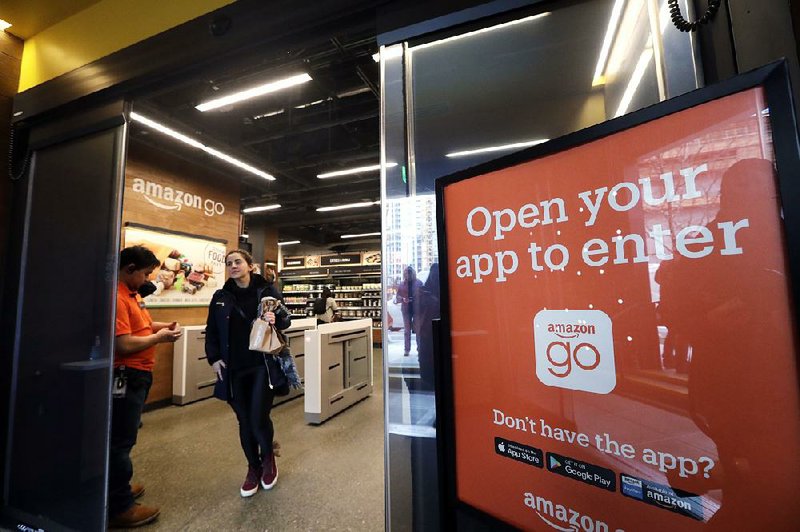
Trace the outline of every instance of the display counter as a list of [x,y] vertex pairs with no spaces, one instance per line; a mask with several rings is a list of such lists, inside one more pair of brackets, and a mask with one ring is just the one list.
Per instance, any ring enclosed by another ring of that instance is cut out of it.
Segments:
[[184,405],[191,402],[210,397],[213,393],[214,386],[216,382],[216,376],[212,368],[208,363],[205,351],[205,325],[190,325],[182,327],[184,333],[175,344],[174,349],[173,378],[173,389],[172,400],[173,404]]
[[372,369],[373,365],[372,321],[370,318],[358,320],[330,323],[305,331],[305,418],[308,423],[319,424],[343,410],[369,396],[373,390]]
[[[294,358],[300,380],[302,384],[305,379],[305,351],[306,353],[305,331],[316,329],[316,318],[306,318],[304,319],[292,319],[291,326],[283,331],[287,338],[290,351]],[[275,397],[274,405],[276,405],[297,397],[304,393],[304,388],[298,389],[291,389],[288,395],[281,397]]]

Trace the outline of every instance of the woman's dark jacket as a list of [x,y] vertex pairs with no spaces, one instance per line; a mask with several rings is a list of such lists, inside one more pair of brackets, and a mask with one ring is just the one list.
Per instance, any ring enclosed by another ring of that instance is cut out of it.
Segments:
[[[234,279],[229,279],[222,288],[215,292],[210,303],[206,329],[205,347],[208,363],[212,366],[217,360],[222,360],[228,366],[230,362],[230,342],[229,337],[231,312],[238,312],[235,308],[236,300],[233,291],[235,284]],[[267,282],[261,275],[251,273],[251,286],[255,286],[257,293],[257,301],[270,296],[282,301],[282,296],[279,290],[272,284]],[[227,368],[222,368],[222,381],[217,381],[214,391],[214,396],[227,402],[231,396],[229,372]],[[275,325],[278,330],[283,330],[291,326],[291,318],[282,306],[275,312],[276,320]],[[250,339],[242,339],[245,345]]]

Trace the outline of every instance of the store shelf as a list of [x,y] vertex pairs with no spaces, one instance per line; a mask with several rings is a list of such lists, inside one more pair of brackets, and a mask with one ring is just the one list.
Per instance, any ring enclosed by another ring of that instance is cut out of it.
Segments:
[[289,294],[306,294],[314,292],[321,292],[321,290],[315,290],[312,289],[308,290],[286,290],[282,291],[283,296],[284,295]]
[[[300,314],[302,307],[308,307],[316,297],[320,296],[323,286],[331,289],[343,320],[372,319],[376,330],[381,327],[383,314],[381,303],[381,284],[354,275],[349,277],[305,278],[297,278],[292,282],[287,282],[284,276],[284,293],[293,304],[289,305],[293,312],[295,317],[306,317],[308,314]],[[378,303],[375,305],[364,305],[371,302]],[[301,303],[302,298],[307,300]],[[353,306],[348,305],[353,302]]]

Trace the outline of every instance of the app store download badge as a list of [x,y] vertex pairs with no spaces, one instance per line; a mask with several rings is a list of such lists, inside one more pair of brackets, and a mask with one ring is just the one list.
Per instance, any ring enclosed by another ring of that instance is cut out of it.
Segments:
[[534,345],[537,377],[544,385],[601,394],[609,394],[616,387],[616,378],[612,324],[608,315],[599,310],[542,310],[535,315],[533,322]]

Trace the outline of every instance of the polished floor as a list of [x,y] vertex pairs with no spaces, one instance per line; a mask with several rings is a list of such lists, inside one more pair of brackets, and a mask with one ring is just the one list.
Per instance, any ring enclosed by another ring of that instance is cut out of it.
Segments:
[[279,479],[275,487],[246,499],[239,496],[239,487],[246,473],[246,464],[238,440],[238,430],[234,414],[227,404],[212,398],[182,407],[174,406],[145,413],[137,444],[133,452],[134,480],[145,483],[146,491],[139,503],[160,506],[161,514],[156,522],[136,530],[161,531],[375,531],[384,529],[384,419],[381,351],[376,348],[373,395],[318,426],[305,424],[302,396],[274,408],[272,417],[282,454],[278,459]]

